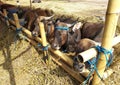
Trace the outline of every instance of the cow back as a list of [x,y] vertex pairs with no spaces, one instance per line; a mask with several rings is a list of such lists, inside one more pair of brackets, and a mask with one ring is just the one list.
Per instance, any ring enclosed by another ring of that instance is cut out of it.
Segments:
[[102,30],[104,25],[102,24],[104,23],[97,23],[87,22],[85,23],[84,23],[81,29],[81,35],[82,33],[81,37],[84,38],[94,39]]

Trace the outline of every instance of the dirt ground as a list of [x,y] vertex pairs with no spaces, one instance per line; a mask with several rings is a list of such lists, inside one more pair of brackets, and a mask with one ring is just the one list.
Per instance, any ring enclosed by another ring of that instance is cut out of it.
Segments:
[[[52,62],[52,63],[49,67],[45,64],[44,63],[42,59],[42,53],[37,51],[35,47],[31,46],[29,43],[24,40],[21,41],[17,40],[16,41],[16,36],[14,31],[10,30],[0,21],[0,85],[79,85],[79,82],[72,77],[61,68],[59,66]],[[107,7],[108,0],[71,0],[70,2],[65,0],[43,0],[42,3],[34,3],[32,6],[32,7],[37,8],[39,7],[45,9],[50,9],[54,11],[56,16],[66,15],[67,16],[71,16],[76,19],[78,17],[80,17],[80,20],[84,20],[94,22],[102,21],[100,20],[105,17],[105,15]],[[119,85],[120,83],[120,44],[119,44],[114,47],[116,49],[115,50],[114,54],[115,58],[110,68],[112,68],[114,72],[111,76],[104,81],[105,85]],[[20,0],[20,4],[23,6],[29,6],[29,0]],[[5,3],[16,4],[15,0],[9,0]],[[120,34],[120,29],[119,27],[118,29],[117,29]],[[118,21],[118,26],[120,27],[120,23]],[[5,0],[0,0],[3,1]]]

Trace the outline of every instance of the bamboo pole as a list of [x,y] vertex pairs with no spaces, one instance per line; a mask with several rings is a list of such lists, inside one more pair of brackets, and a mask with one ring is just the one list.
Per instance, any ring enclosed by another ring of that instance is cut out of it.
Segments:
[[8,20],[7,12],[6,9],[3,9],[3,11],[5,18],[7,26],[11,25],[10,24]]
[[[78,54],[79,60],[80,58],[82,62],[85,62],[97,56],[97,50],[95,48],[91,48],[87,50]],[[119,35],[115,37],[114,38],[112,44],[112,46],[114,46],[119,43],[120,43],[120,35]],[[97,44],[99,43],[96,44],[101,45],[101,43]]]
[[[47,48],[46,47],[48,44],[46,39],[46,35],[44,27],[44,24],[43,23],[38,21],[39,25],[39,26],[41,37],[43,48]],[[48,61],[48,65],[50,62],[50,57],[48,57],[48,49],[44,50],[43,49],[44,55],[45,62],[47,59]],[[47,63],[47,62],[46,61],[46,63]]]
[[32,9],[32,0],[30,0],[30,9]]
[[[119,3],[120,5],[120,0],[109,0],[107,11],[106,16],[105,27],[102,40],[102,47],[108,50],[110,50],[112,48],[112,44],[113,38],[114,37],[117,23],[120,11],[120,7]],[[104,71],[106,67],[106,59],[104,54],[102,53],[99,55],[101,56],[98,62],[97,66],[98,72],[101,77],[103,77]],[[100,79],[97,74],[96,72],[95,72],[92,83],[92,85],[98,85],[100,83]]]
[[16,13],[13,14],[16,27],[16,29],[20,30],[21,29],[21,25],[20,25],[18,17]]
[[107,79],[113,72],[113,70],[111,69],[109,69],[105,71],[103,75],[103,80]]

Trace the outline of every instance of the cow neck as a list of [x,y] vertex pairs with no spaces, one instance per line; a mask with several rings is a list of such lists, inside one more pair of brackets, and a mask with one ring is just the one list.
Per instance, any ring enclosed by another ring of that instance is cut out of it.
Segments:
[[[67,46],[69,43],[69,31],[67,32],[67,36],[66,43],[63,45]],[[66,46],[66,48],[65,51],[67,48]]]
[[52,33],[53,29],[51,26],[53,25],[48,25],[47,30],[47,34],[50,35]]

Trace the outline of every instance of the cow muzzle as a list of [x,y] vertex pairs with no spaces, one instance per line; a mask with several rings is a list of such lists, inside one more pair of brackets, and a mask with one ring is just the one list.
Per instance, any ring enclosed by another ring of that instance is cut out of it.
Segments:
[[85,64],[80,62],[77,57],[75,57],[73,62],[73,66],[74,70],[80,73],[82,73],[85,69]]
[[56,50],[59,50],[60,48],[60,46],[58,44],[52,43],[51,47]]
[[37,37],[39,36],[38,32],[33,31],[32,34],[32,36]]

